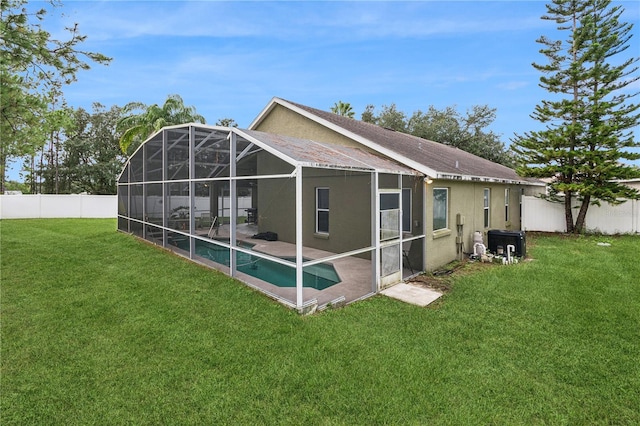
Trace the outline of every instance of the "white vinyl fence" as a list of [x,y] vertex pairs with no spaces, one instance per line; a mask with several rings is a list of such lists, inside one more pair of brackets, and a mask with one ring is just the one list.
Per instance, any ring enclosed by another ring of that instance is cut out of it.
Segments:
[[76,194],[55,195],[51,194],[35,194],[33,195],[0,195],[0,219],[48,218],[117,218],[117,195],[98,195]]
[[[91,195],[83,194],[59,195],[47,194],[25,195],[6,195],[0,195],[0,219],[43,218],[117,218],[117,195]],[[162,204],[162,197],[152,197],[148,197],[147,214],[161,217],[163,213]],[[245,210],[252,207],[251,197],[237,197],[238,216],[247,215]],[[229,216],[230,197],[218,197],[218,204],[221,210],[218,214],[224,216]],[[210,202],[208,197],[195,197],[195,211],[208,211]],[[172,196],[171,201],[174,206],[189,205],[189,196]],[[138,211],[142,211],[142,197],[132,197]]]
[[[640,233],[640,200],[628,200],[622,204],[613,206],[605,202],[599,207],[595,205],[589,207],[586,218],[585,229],[589,231],[600,232],[606,234],[617,234]],[[523,196],[522,203],[522,229],[526,231],[561,232],[566,232],[564,204],[551,202],[532,196]],[[578,203],[574,201],[574,207],[579,207]],[[579,211],[575,209],[574,219]]]

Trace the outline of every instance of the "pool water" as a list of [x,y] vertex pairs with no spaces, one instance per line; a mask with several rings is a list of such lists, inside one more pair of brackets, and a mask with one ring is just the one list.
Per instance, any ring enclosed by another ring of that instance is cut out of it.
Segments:
[[[296,287],[296,277],[295,268],[242,252],[236,252],[236,266],[237,270],[246,274],[280,287]],[[303,287],[307,287],[322,290],[342,282],[333,265],[326,263],[303,267]],[[226,266],[230,266],[230,249],[214,244],[196,240],[196,255]],[[240,247],[251,249],[253,244],[241,242]],[[295,263],[295,257],[283,257],[282,259]],[[181,248],[188,250],[188,241]],[[310,259],[302,259],[306,261]]]

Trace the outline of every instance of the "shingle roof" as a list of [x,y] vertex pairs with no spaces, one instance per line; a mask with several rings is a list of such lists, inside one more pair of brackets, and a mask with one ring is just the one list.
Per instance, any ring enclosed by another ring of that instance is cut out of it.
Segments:
[[[480,157],[457,148],[381,127],[374,124],[368,123],[281,99],[273,99],[282,105],[295,107],[317,118],[347,132],[371,142],[370,148],[380,147],[386,152],[391,151],[396,154],[393,158],[411,166],[430,176],[435,171],[433,178],[512,181],[533,183],[528,179],[520,177],[513,169]],[[406,163],[406,159],[418,163],[425,167],[419,168],[414,164]]]

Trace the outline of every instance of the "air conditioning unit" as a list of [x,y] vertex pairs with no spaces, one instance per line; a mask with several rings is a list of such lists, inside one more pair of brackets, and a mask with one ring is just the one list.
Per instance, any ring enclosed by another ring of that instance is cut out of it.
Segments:
[[508,245],[513,245],[515,248],[515,256],[524,258],[526,255],[526,237],[524,231],[494,230],[490,230],[487,232],[488,246],[488,250],[495,254],[500,251],[506,254]]

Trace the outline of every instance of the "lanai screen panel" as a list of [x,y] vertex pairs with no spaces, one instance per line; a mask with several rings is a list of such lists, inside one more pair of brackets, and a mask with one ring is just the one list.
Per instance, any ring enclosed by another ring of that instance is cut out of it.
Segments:
[[130,182],[144,182],[144,159],[142,154],[143,146],[131,157],[130,162],[130,174],[129,176]]
[[157,134],[150,140],[145,143],[143,147],[144,151],[144,155],[145,181],[149,182],[154,181],[158,182],[163,180],[163,131]]
[[190,152],[189,143],[189,127],[175,129],[169,129],[165,130],[167,141],[167,147],[166,151],[167,161],[167,168],[165,176],[165,180],[180,180],[189,178],[189,156]]
[[[126,185],[118,186],[118,229],[124,232],[129,232],[129,187]],[[128,174],[128,165],[120,179],[120,182],[123,182]]]
[[166,198],[164,203],[165,209],[164,213],[167,220],[167,227],[180,231],[189,231],[190,211],[190,202],[189,181],[175,182],[165,183],[165,192]]
[[161,226],[163,225],[163,206],[164,202],[163,197],[163,183],[145,183],[145,220],[150,223]]
[[205,129],[196,127],[194,131],[194,158],[195,170],[194,177],[198,179],[205,178],[212,178],[229,177],[230,169],[230,142],[228,136],[228,131]]

